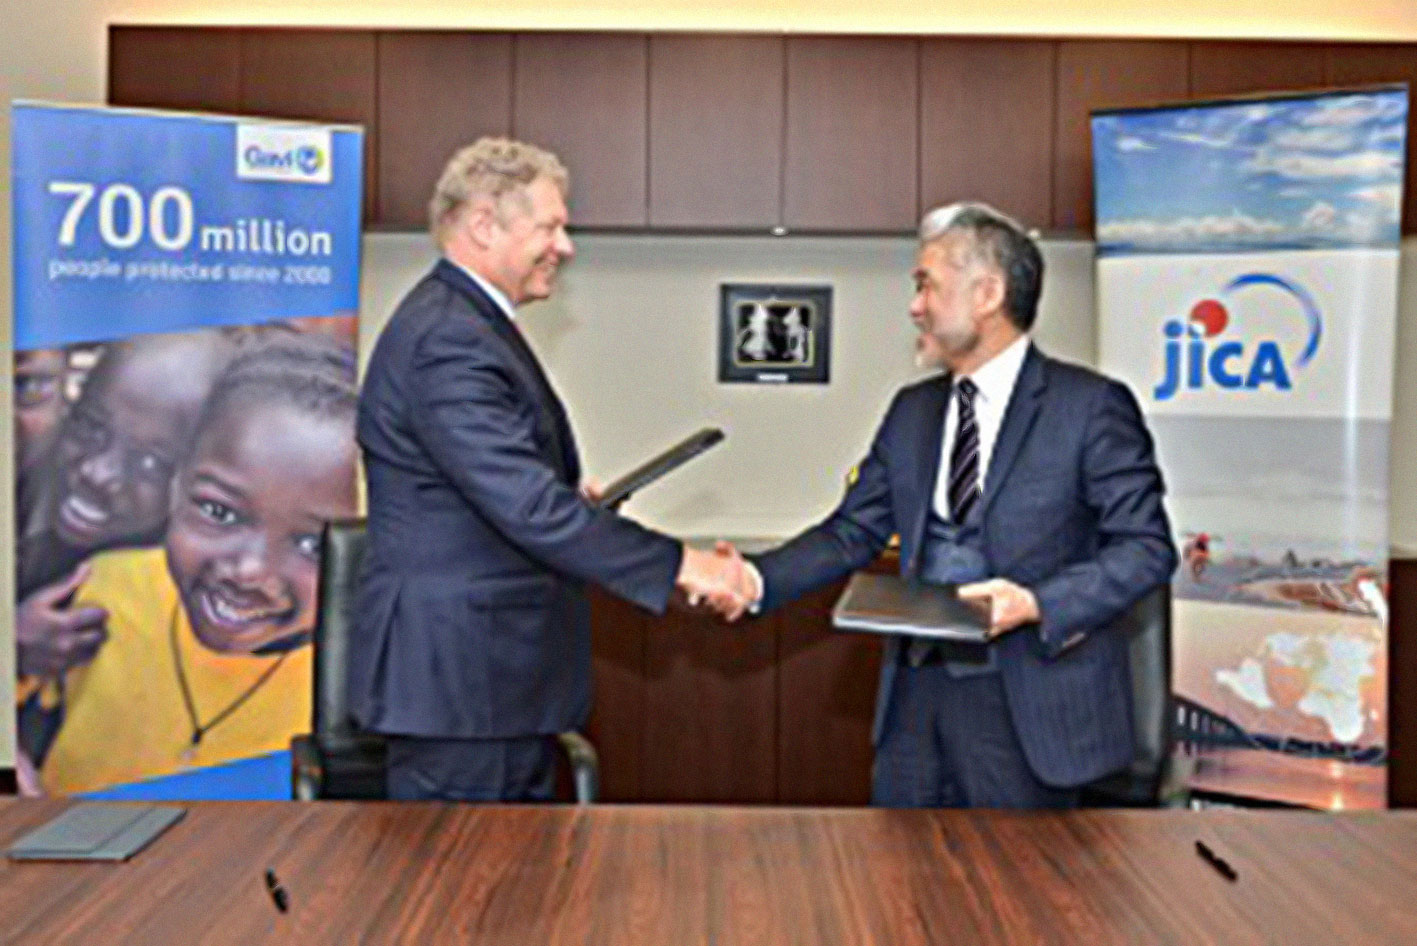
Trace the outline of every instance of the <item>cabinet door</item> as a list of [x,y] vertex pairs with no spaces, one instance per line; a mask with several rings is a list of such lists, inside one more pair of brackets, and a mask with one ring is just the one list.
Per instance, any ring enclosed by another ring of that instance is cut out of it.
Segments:
[[767,36],[688,36],[660,35],[650,37],[649,138],[650,226],[681,228],[771,229],[781,220],[781,172],[784,94],[784,44],[782,38]]
[[844,634],[832,629],[831,612],[844,587],[844,580],[807,595],[779,612],[781,627],[778,658],[779,694],[778,802],[782,804],[848,806],[869,803],[873,754],[871,735],[882,651],[882,636],[873,634]]
[[377,55],[379,142],[377,167],[379,224],[389,227],[418,230],[428,225],[428,203],[442,169],[455,151],[484,135],[507,136],[511,127],[512,38],[510,34],[455,32],[380,32]]
[[1197,42],[1191,44],[1190,63],[1190,93],[1193,98],[1297,90],[1319,87],[1325,83],[1325,47],[1318,43],[1238,42]]
[[784,224],[790,229],[860,232],[913,232],[918,208],[918,41],[903,38],[793,37],[787,39],[787,98],[784,185]]
[[1094,215],[1094,196],[1089,113],[1091,109],[1136,106],[1182,101],[1188,92],[1188,47],[1184,42],[1154,41],[1064,41],[1059,44],[1054,179],[1054,227],[1067,231],[1091,232]]
[[364,221],[377,220],[374,156],[377,152],[375,61],[375,34],[371,31],[335,30],[256,29],[243,31],[241,62],[241,110],[247,114],[297,120],[361,124],[364,129]]
[[1405,173],[1402,229],[1405,234],[1417,231],[1417,160],[1413,159],[1417,151],[1417,96],[1417,44],[1334,45],[1329,52],[1329,82],[1337,86],[1356,86],[1382,83],[1405,82],[1409,85],[1409,103],[1407,141],[1408,155]]
[[571,224],[589,227],[644,227],[647,222],[647,38],[641,34],[540,34],[518,34],[515,41],[513,128],[515,137],[554,151],[571,172]]
[[108,102],[113,105],[227,113],[239,112],[240,48],[240,30],[227,28],[143,27],[111,26],[109,33],[109,59]]
[[778,615],[747,619],[729,631],[715,618],[690,614],[675,614],[655,622],[646,636],[644,730],[642,781],[643,800],[651,802],[752,804],[774,802],[776,795],[777,743],[776,713],[777,697],[776,649]]
[[1055,97],[1056,42],[950,40],[924,40],[921,53],[921,211],[959,200],[982,200],[1016,217],[1027,226],[1048,228],[1052,220],[1052,161]]
[[647,635],[659,631],[654,616],[594,585],[590,589],[593,690],[592,709],[584,731],[594,744],[601,762],[600,800],[604,802],[636,802],[643,799],[642,779],[646,720],[646,693],[648,680],[645,667]]

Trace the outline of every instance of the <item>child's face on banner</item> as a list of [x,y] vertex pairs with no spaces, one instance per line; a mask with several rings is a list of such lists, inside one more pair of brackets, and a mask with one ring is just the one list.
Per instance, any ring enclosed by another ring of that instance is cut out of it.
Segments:
[[177,481],[167,539],[168,565],[196,637],[208,648],[224,652],[249,652],[313,627],[321,524],[355,514],[355,448],[350,418],[320,417],[290,406],[236,398],[228,402],[199,435],[191,461]]
[[42,456],[52,441],[65,409],[63,390],[66,367],[65,353],[60,349],[39,349],[15,353],[14,384],[14,404],[17,469],[26,470]]
[[172,476],[189,443],[200,407],[211,385],[214,342],[197,338],[188,343],[165,340],[146,340],[121,349],[111,350],[91,373],[82,394],[59,431],[55,457],[58,482],[51,522],[60,539],[77,548],[96,549],[129,542],[157,541],[167,514]]

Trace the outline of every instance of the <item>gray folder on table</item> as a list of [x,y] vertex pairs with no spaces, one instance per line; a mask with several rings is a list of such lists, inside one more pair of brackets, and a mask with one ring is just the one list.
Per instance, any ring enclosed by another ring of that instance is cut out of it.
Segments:
[[178,807],[120,803],[78,803],[47,823],[19,838],[7,852],[12,860],[86,860],[123,861],[134,855],[184,815],[185,809]]
[[983,643],[987,641],[988,617],[982,610],[961,600],[954,585],[931,584],[887,574],[855,573],[833,611],[833,625],[841,630],[899,634],[968,642]]

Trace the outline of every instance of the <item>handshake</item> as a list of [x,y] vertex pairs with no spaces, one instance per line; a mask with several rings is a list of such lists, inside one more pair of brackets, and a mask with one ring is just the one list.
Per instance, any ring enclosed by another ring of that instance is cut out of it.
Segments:
[[711,611],[727,622],[734,622],[761,600],[763,591],[757,571],[730,542],[719,541],[711,552],[686,546],[676,581],[676,588],[690,609]]
[[[675,584],[679,602],[692,610],[709,610],[728,622],[736,621],[760,600],[763,592],[760,575],[731,543],[719,540],[711,552],[683,545],[683,555]],[[589,502],[598,504],[603,500],[604,486],[592,478],[581,485],[580,493]]]

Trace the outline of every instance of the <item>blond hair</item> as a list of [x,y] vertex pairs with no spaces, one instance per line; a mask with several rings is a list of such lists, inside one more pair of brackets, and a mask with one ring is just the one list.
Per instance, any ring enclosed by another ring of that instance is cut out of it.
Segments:
[[556,155],[533,145],[505,138],[484,137],[456,152],[441,173],[429,205],[430,231],[440,245],[448,228],[467,205],[479,198],[491,199],[500,214],[506,199],[518,200],[524,209],[529,207],[524,189],[540,177],[551,179],[565,198],[569,188],[569,173]]

